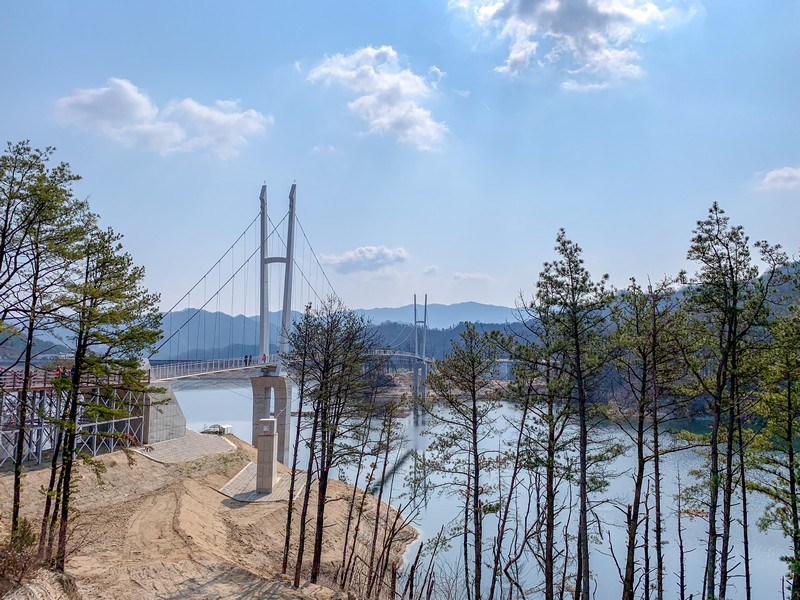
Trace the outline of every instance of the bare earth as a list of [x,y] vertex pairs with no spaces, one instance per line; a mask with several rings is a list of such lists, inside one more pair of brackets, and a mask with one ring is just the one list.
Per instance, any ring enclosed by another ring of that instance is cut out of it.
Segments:
[[[277,575],[281,565],[287,502],[242,503],[217,492],[250,461],[255,461],[255,449],[233,436],[228,437],[238,448],[233,452],[212,455],[181,464],[161,464],[143,456],[136,456],[132,466],[122,451],[100,457],[107,470],[99,481],[88,467],[81,466],[75,503],[78,513],[67,570],[74,578],[81,598],[164,599],[348,598],[348,595],[308,584],[295,591]],[[352,488],[339,482],[331,482],[326,509],[326,543],[323,554],[323,574],[329,582],[340,556]],[[39,526],[42,500],[39,490],[46,481],[47,469],[29,470],[25,477],[24,514]],[[0,474],[0,509],[5,516],[10,512],[12,476],[8,473]],[[416,534],[409,526],[392,560],[399,561],[403,550]],[[31,589],[16,598],[55,598],[54,594]],[[364,522],[372,523],[377,502],[369,497]],[[361,523],[360,541],[370,540],[372,528]],[[306,562],[310,562],[313,524],[306,545]],[[7,526],[6,519],[0,519],[0,528]]]

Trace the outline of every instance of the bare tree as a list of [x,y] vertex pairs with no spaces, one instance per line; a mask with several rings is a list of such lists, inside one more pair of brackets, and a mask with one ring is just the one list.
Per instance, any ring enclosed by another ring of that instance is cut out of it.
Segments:
[[[670,418],[676,409],[683,405],[680,398],[663,400],[663,392],[680,378],[682,361],[675,344],[679,320],[677,306],[672,289],[673,281],[666,279],[654,287],[651,283],[646,290],[632,280],[630,286],[621,293],[613,311],[615,329],[612,338],[616,350],[615,373],[619,380],[618,410],[617,421],[623,434],[629,438],[636,454],[636,466],[631,474],[633,486],[631,502],[625,508],[626,534],[626,549],[622,580],[623,587],[622,600],[634,600],[638,569],[637,550],[642,546],[639,537],[642,520],[641,506],[647,477],[652,475],[653,482],[656,567],[656,593],[658,600],[663,600],[664,585],[660,461],[662,450],[659,434],[662,422]],[[649,553],[649,547],[645,543],[644,551]],[[645,528],[645,537],[650,533]]]
[[370,361],[370,355],[377,346],[377,337],[370,329],[366,320],[344,307],[338,299],[330,298],[300,321],[295,324],[290,336],[292,351],[289,358],[296,368],[296,376],[308,383],[307,394],[311,404],[311,433],[308,441],[309,459],[299,529],[300,535],[295,567],[295,586],[299,585],[304,553],[307,513],[308,515],[312,473],[318,476],[318,492],[315,519],[315,533],[310,580],[315,583],[320,575],[327,489],[332,469],[341,463],[352,450],[350,442],[365,417],[364,402],[374,390],[374,377],[380,368]]
[[440,491],[463,497],[462,522],[462,547],[464,559],[464,573],[467,598],[481,599],[483,592],[483,524],[485,516],[493,507],[485,502],[493,487],[487,474],[498,468],[498,451],[487,448],[485,442],[496,433],[494,424],[497,399],[491,387],[491,377],[497,356],[497,346],[489,335],[479,333],[473,325],[467,324],[458,341],[453,343],[450,354],[443,360],[438,362],[426,381],[435,403],[425,406],[435,430],[435,437],[428,450],[425,460],[427,471],[441,475]]

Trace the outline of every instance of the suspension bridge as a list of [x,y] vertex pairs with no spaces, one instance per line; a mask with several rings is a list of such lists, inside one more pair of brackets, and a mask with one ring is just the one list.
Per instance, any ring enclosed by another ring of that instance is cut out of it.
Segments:
[[[272,420],[277,459],[286,464],[289,454],[292,384],[282,359],[287,355],[293,316],[339,298],[296,213],[296,184],[291,185],[286,213],[279,211],[279,218],[273,218],[268,206],[267,187],[263,184],[259,195],[260,209],[238,237],[194,285],[163,314],[163,338],[149,359],[149,380],[164,392],[134,398],[120,388],[118,401],[128,405],[131,416],[106,422],[93,421],[89,411],[78,416],[82,432],[80,446],[92,454],[114,450],[127,442],[149,444],[183,436],[186,422],[171,387],[173,381],[214,377],[250,378],[253,394],[253,444],[257,445],[265,417]],[[425,378],[430,360],[426,358],[427,297],[421,315],[414,296],[414,324],[376,353],[402,362],[413,370],[413,394],[425,396]],[[37,371],[34,389],[36,410],[29,425],[30,443],[26,443],[25,460],[39,462],[57,433],[49,414],[57,415],[62,401],[56,379]],[[0,408],[0,465],[11,459],[20,428],[14,419],[21,383],[16,372],[7,371],[0,377],[3,399]],[[101,387],[108,387],[109,382],[87,382],[86,389],[81,391],[87,399],[85,405],[102,401]],[[402,342],[406,343],[413,334],[414,352],[394,350]],[[97,448],[98,438],[106,440]]]
[[[262,419],[269,417],[275,419],[278,461],[285,463],[289,455],[292,388],[283,361],[289,349],[289,336],[293,316],[327,301],[337,301],[338,297],[297,215],[296,206],[296,184],[292,184],[288,198],[288,210],[278,219],[273,219],[269,208],[266,184],[259,193],[260,211],[223,255],[164,316],[165,328],[164,339],[151,357],[150,379],[159,384],[178,379],[231,375],[246,376],[249,371],[253,395],[252,443],[257,445]],[[427,298],[422,318],[418,318],[415,298],[414,331],[416,352],[399,354],[391,349],[379,350],[379,354],[409,360],[413,375],[413,394],[424,396],[428,363],[425,359],[425,340],[427,329]],[[271,326],[270,306],[279,305],[275,326]],[[255,297],[259,317],[257,322],[245,315],[254,313],[252,301]],[[220,310],[230,298],[227,316]],[[299,253],[295,242],[300,239]],[[418,342],[422,330],[422,345]]]
[[[280,360],[288,351],[288,335],[294,317],[326,301],[339,299],[296,211],[296,183],[289,192],[288,210],[274,220],[269,210],[266,185],[261,187],[260,211],[233,243],[214,264],[164,315],[164,337],[150,358],[152,382],[248,370],[256,368],[275,374],[286,371]],[[377,353],[426,364],[427,298],[422,313],[418,315],[415,295],[414,325]],[[413,334],[414,352],[397,352],[397,345],[407,341]],[[278,306],[278,311],[270,313],[270,306]]]

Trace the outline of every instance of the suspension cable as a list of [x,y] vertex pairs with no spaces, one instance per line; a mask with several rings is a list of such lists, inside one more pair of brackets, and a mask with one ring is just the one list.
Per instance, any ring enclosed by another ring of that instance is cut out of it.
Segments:
[[303,235],[313,256],[319,266],[326,281],[333,295],[339,298],[338,294],[336,293],[334,288],[327,276],[317,256],[300,221],[298,217],[296,217],[297,224],[298,224]]
[[209,270],[202,276],[193,287],[167,311],[163,314],[169,314],[201,283],[226,256],[249,230],[260,216],[260,212],[250,223],[234,242]]

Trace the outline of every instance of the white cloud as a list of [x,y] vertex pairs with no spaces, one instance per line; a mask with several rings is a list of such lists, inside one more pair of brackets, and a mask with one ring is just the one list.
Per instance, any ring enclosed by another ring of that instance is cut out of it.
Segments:
[[318,144],[313,146],[311,150],[311,154],[332,154],[336,152],[336,147],[333,145]]
[[768,171],[761,181],[760,188],[767,190],[800,190],[800,167],[784,167]]
[[379,246],[365,246],[337,255],[323,255],[319,258],[323,264],[331,265],[336,270],[343,273],[362,271],[375,271],[394,264],[402,263],[409,257],[409,253],[402,247],[390,248],[381,245]]
[[482,282],[488,282],[492,280],[492,276],[487,273],[477,272],[457,272],[453,274],[453,279],[457,281]]
[[[368,122],[370,133],[382,134],[387,133],[395,135],[400,141],[424,150],[434,147],[441,141],[447,128],[444,124],[433,119],[429,110],[420,106],[419,102],[430,95],[433,86],[422,77],[401,66],[397,52],[390,46],[373,47],[368,46],[348,55],[336,54],[326,58],[309,73],[308,81],[342,85],[361,95],[347,105],[351,111]],[[437,76],[436,82],[444,73],[437,68],[433,67]]]
[[129,80],[111,78],[104,87],[79,90],[72,95],[59,99],[56,103],[56,115],[60,123],[96,132],[129,146],[139,146],[164,154],[202,149],[212,152],[221,158],[228,158],[236,155],[241,147],[247,144],[248,139],[260,133],[275,120],[270,115],[265,116],[254,110],[240,110],[238,100],[219,100],[212,106],[206,106],[190,98],[171,101],[162,110],[143,92]]
[[428,276],[434,276],[438,274],[440,270],[438,266],[434,265],[430,265],[430,266],[425,267],[422,272],[423,275]]
[[534,65],[540,68],[551,65],[564,70],[569,76],[562,85],[563,89],[583,91],[595,90],[642,76],[641,57],[637,48],[644,42],[647,32],[655,28],[663,29],[690,20],[698,11],[697,0],[684,0],[681,7],[669,0],[450,0],[450,5],[467,12],[479,27],[495,34],[499,39],[508,40],[508,54],[503,64],[496,67],[496,71],[511,77],[520,77]]
[[432,88],[437,89],[440,81],[448,74],[442,70],[435,65],[430,67],[428,72],[430,80],[430,84]]
[[569,78],[561,83],[561,88],[569,91],[586,92],[599,91],[607,88],[609,83],[582,83]]

